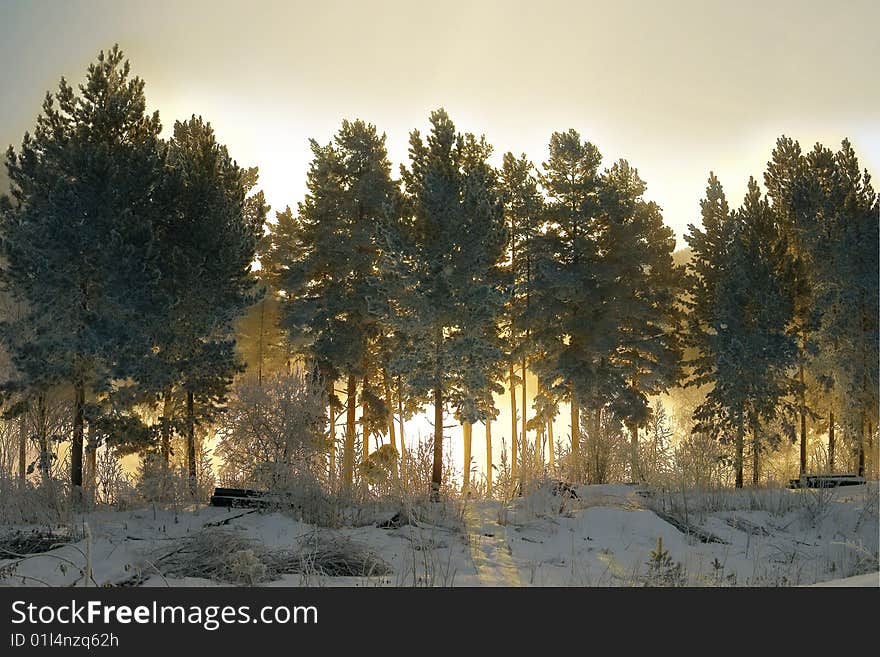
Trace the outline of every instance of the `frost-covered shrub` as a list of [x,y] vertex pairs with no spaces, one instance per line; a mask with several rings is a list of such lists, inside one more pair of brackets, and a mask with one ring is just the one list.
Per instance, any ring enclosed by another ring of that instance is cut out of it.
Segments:
[[212,493],[215,485],[215,480],[210,452],[202,445],[198,445],[196,451],[196,490],[194,495],[190,490],[190,479],[188,470],[185,465],[173,461],[166,465],[161,454],[154,452],[147,452],[141,455],[141,461],[135,477],[135,498],[131,503],[136,505],[145,503],[176,508],[183,504],[195,501],[206,502]]
[[392,444],[384,444],[361,462],[359,469],[361,477],[369,484],[373,486],[381,493],[389,493],[393,488],[394,478],[398,471],[399,452]]
[[51,478],[37,484],[28,481],[25,485],[16,477],[12,477],[7,474],[0,474],[0,525],[12,525],[29,524],[50,525],[67,521],[71,514],[69,487],[63,479]]
[[219,439],[216,452],[223,464],[220,470],[221,479],[224,483],[266,487],[274,489],[286,487],[290,479],[306,473],[315,474],[325,469],[325,455],[329,448],[326,430],[326,389],[321,382],[301,371],[295,371],[290,374],[281,373],[265,377],[261,385],[252,377],[238,382],[231,395],[217,431]]
[[105,448],[98,451],[96,455],[96,463],[94,500],[96,504],[101,504],[123,506],[127,505],[133,498],[135,491],[135,483],[130,475],[126,473],[118,456],[111,449]]

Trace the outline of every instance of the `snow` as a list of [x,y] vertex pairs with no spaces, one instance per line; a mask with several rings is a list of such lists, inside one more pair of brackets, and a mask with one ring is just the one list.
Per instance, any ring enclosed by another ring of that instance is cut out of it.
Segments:
[[831,580],[814,584],[811,586],[818,587],[880,587],[880,571],[841,579]]
[[[680,564],[681,582],[693,586],[878,586],[878,530],[876,485],[856,486],[818,494],[801,491],[718,492],[690,497],[687,522],[694,531],[715,537],[719,542],[704,542],[682,531],[652,510],[658,502],[631,485],[581,486],[577,499],[562,499],[545,490],[507,504],[479,500],[428,507],[417,524],[382,530],[375,523],[393,514],[386,509],[364,514],[358,525],[319,530],[364,545],[389,565],[392,573],[381,576],[336,577],[288,574],[265,584],[269,586],[642,586],[651,571],[648,564],[660,542],[674,564]],[[77,517],[74,527],[62,528],[81,535],[84,522],[91,528],[92,585],[120,585],[140,573],[140,586],[216,586],[225,584],[198,577],[167,578],[150,561],[165,549],[172,550],[184,538],[218,525],[274,550],[292,550],[319,529],[283,513],[203,507],[180,511],[96,511]],[[0,586],[83,586],[87,544],[82,540],[21,560],[0,561]]]

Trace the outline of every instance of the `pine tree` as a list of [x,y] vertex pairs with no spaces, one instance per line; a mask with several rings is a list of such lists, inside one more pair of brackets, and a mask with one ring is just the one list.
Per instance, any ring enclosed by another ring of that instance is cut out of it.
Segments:
[[412,221],[402,230],[387,232],[390,253],[397,254],[390,262],[394,329],[405,336],[410,349],[396,354],[395,366],[416,396],[433,399],[434,412],[432,495],[436,500],[442,481],[443,419],[446,406],[451,405],[462,424],[486,420],[486,392],[493,389],[492,373],[504,355],[496,330],[505,292],[499,267],[507,238],[494,170],[486,163],[492,148],[481,138],[458,134],[449,116],[441,109],[430,114],[431,131],[425,141],[417,130],[410,135],[410,168],[402,170]]
[[679,380],[682,355],[680,336],[683,314],[678,298],[682,283],[682,273],[673,262],[675,240],[672,230],[664,224],[659,205],[642,199],[647,186],[624,159],[603,172],[600,189],[601,210],[599,216],[600,271],[607,282],[608,298],[605,304],[606,312],[615,317],[616,331],[606,387],[610,389],[610,406],[615,416],[624,421],[630,434],[630,469],[633,480],[640,480],[638,431],[652,417],[648,397],[662,393]]
[[807,162],[798,143],[790,138],[783,136],[778,139],[764,175],[764,180],[774,213],[787,238],[790,278],[795,309],[790,332],[798,338],[798,356],[796,390],[800,420],[800,474],[805,474],[807,462],[807,421],[812,411],[807,406],[808,375],[816,352],[816,337],[819,315],[816,300],[814,275],[816,271],[815,255],[816,243],[820,228],[819,216],[820,204],[816,190],[811,188]]
[[[234,327],[235,323],[256,300],[256,281],[251,269],[267,210],[261,192],[248,197],[257,180],[257,170],[240,168],[216,138],[213,128],[199,117],[176,123],[168,148],[168,165],[164,190],[168,211],[156,227],[156,247],[161,265],[161,311],[153,327],[155,343],[154,356],[145,363],[140,379],[147,389],[157,391],[164,397],[163,412],[167,415],[171,401],[179,391],[185,404],[183,424],[191,492],[195,493],[197,471],[195,425],[213,416],[224,400],[234,376],[244,368],[235,351]],[[163,424],[163,453],[168,462],[168,417]]]
[[828,173],[818,178],[826,182],[829,200],[826,204],[823,226],[825,230],[818,246],[816,297],[823,311],[820,316],[819,341],[847,407],[853,415],[851,422],[857,429],[857,471],[860,476],[865,474],[865,442],[866,426],[876,426],[878,402],[878,321],[880,296],[877,246],[880,205],[867,171],[860,171],[857,157],[850,143],[844,139],[840,150],[833,156],[833,166],[819,166],[821,162],[828,162],[827,158],[813,158],[813,172],[824,170]]
[[531,302],[523,317],[528,326],[534,353],[533,366],[541,387],[557,399],[569,401],[571,411],[571,457],[577,463],[580,445],[580,416],[585,401],[596,409],[603,395],[599,388],[602,379],[603,357],[611,351],[610,341],[616,327],[604,323],[610,318],[603,312],[601,283],[597,269],[596,217],[599,207],[598,191],[600,183],[598,169],[601,159],[598,149],[589,142],[583,142],[575,130],[551,135],[549,160],[544,163],[540,180],[548,198],[546,229],[531,240],[530,249],[535,266],[527,288]]
[[[278,223],[271,228],[271,242],[263,266],[270,271],[274,285],[282,292],[282,319],[293,345],[305,349],[328,383],[345,378],[347,412],[343,459],[343,484],[349,491],[353,483],[355,452],[357,385],[361,383],[362,398],[373,395],[369,377],[375,375],[375,360],[370,357],[383,328],[380,322],[385,303],[375,276],[379,270],[379,227],[389,222],[399,210],[398,190],[391,178],[384,137],[373,126],[360,121],[344,122],[332,143],[323,146],[311,140],[313,157],[308,176],[308,193],[295,218],[290,209],[278,214]],[[364,458],[368,448],[366,441],[371,428],[369,411],[363,419]]]
[[[527,378],[528,362],[531,349],[529,343],[529,330],[522,320],[527,313],[530,302],[529,288],[534,264],[529,248],[540,229],[543,219],[544,207],[533,165],[524,154],[519,159],[509,152],[504,155],[502,168],[499,173],[500,192],[502,197],[509,238],[508,250],[509,258],[510,294],[507,306],[507,349],[509,353],[508,380],[511,402],[512,425],[511,458],[512,477],[517,477],[518,459],[518,445],[525,449],[529,426]],[[522,434],[517,436],[517,407],[515,387],[521,384],[522,422]],[[516,366],[520,366],[520,377],[515,376]]]
[[687,239],[694,254],[689,269],[689,344],[698,350],[698,356],[690,362],[693,368],[690,384],[713,384],[706,399],[695,411],[695,432],[719,435],[734,433],[736,487],[742,487],[745,430],[749,428],[757,442],[761,423],[775,418],[780,400],[791,390],[788,371],[795,361],[797,350],[795,339],[788,331],[794,312],[794,303],[787,265],[787,244],[766,200],[762,198],[756,182],[751,178],[743,205],[738,211],[730,214],[719,181],[712,174],[703,202],[703,231],[690,224]]
[[75,91],[63,78],[55,95],[47,94],[33,134],[26,134],[19,153],[9,148],[6,164],[12,187],[12,198],[2,205],[3,279],[9,290],[27,305],[28,312],[20,321],[5,327],[4,335],[20,375],[20,388],[44,390],[65,383],[72,386],[74,395],[71,458],[71,483],[76,496],[83,482],[82,465],[86,395],[109,389],[111,380],[128,377],[150,346],[147,317],[153,312],[158,271],[152,246],[156,207],[153,201],[162,182],[163,164],[158,135],[161,127],[158,114],[146,115],[143,80],[130,76],[130,66],[116,46],[89,65],[86,82]]

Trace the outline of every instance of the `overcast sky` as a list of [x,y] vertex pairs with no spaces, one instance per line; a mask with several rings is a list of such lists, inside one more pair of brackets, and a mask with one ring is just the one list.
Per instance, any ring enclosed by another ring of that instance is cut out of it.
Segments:
[[546,145],[552,131],[574,128],[600,148],[606,164],[623,157],[637,167],[680,239],[688,223],[699,221],[699,202],[710,169],[719,174],[733,205],[740,203],[749,174],[760,177],[776,138],[785,132],[807,148],[818,140],[835,148],[844,136],[850,137],[864,167],[875,174],[880,160],[880,40],[877,35],[880,3],[847,1],[747,2],[501,1],[386,2],[290,1],[277,2],[51,1],[0,0],[0,144],[18,143],[34,121],[46,89],[54,89],[61,74],[78,83],[99,50],[118,42],[130,58],[134,72],[145,79],[149,107],[159,110],[166,130],[194,112],[211,121],[240,164],[260,166],[264,191],[276,211],[302,198],[309,155],[307,139],[328,140],[343,118],[364,118],[386,133],[392,162],[405,162],[409,130],[425,127],[430,110],[443,105],[461,130],[485,133],[499,157],[504,151],[525,152],[538,163],[546,159]]

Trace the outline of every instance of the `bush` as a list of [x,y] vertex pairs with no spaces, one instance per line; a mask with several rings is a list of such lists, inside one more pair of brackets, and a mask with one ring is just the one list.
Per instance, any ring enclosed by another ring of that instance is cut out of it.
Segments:
[[324,456],[329,449],[326,427],[326,413],[327,403],[325,385],[301,371],[296,371],[291,374],[277,374],[264,378],[262,387],[254,378],[242,379],[234,389],[218,430],[219,441],[215,453],[224,462],[219,474],[224,483],[264,488],[279,489],[289,485],[289,479],[303,475],[322,476],[325,468]]

